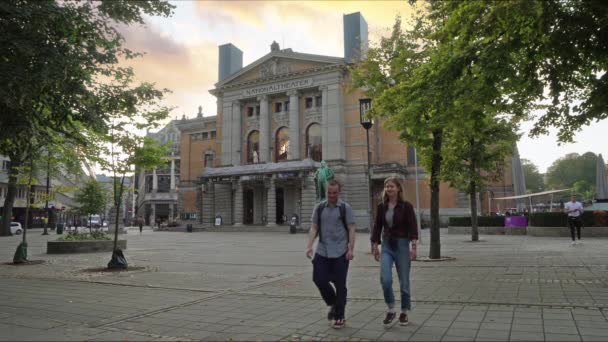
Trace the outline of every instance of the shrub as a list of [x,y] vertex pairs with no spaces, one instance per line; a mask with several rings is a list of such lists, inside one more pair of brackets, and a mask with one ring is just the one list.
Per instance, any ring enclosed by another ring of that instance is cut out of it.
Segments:
[[[478,226],[493,227],[504,227],[504,217],[500,216],[478,216]],[[458,226],[471,227],[471,217],[449,217],[449,226]]]
[[62,241],[72,241],[95,240],[111,240],[112,238],[108,235],[102,232],[96,231],[94,231],[90,233],[75,233],[73,234],[71,233],[61,237],[57,240]]

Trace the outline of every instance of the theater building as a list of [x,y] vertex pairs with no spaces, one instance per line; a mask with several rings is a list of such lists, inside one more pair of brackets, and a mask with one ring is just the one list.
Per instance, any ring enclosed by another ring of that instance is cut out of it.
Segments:
[[[241,225],[272,226],[284,224],[294,214],[299,216],[302,227],[307,228],[316,200],[314,174],[323,159],[335,171],[335,176],[343,185],[342,197],[353,206],[359,228],[369,228],[369,186],[367,172],[367,145],[366,132],[360,124],[359,100],[365,97],[361,90],[351,88],[347,65],[357,61],[367,48],[367,24],[359,12],[344,16],[344,57],[337,57],[307,54],[281,48],[275,41],[267,54],[243,68],[241,51],[233,44],[219,46],[219,80],[210,93],[217,97],[217,116],[184,120],[176,123],[181,133],[181,180],[179,189],[181,217],[208,226],[213,225],[216,215],[221,216],[223,225]],[[398,140],[398,133],[387,130],[377,121],[369,131],[369,142],[373,200],[376,204],[386,176],[398,176],[405,180],[407,199],[415,204],[415,169],[414,150]],[[440,200],[441,214],[445,216],[468,214],[468,196],[442,183]],[[430,195],[425,171],[419,167],[421,209],[428,214]],[[494,197],[512,195],[512,181],[505,179],[506,184]],[[206,133],[206,139],[193,139]]]

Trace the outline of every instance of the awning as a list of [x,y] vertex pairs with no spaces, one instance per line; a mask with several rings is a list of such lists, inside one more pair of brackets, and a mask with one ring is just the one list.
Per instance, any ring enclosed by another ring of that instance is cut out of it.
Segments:
[[304,160],[280,162],[278,163],[262,163],[233,166],[210,168],[206,168],[201,178],[207,178],[227,176],[235,176],[252,175],[274,173],[279,173],[303,171],[313,171],[320,167],[321,164],[310,159],[304,159]]
[[523,195],[497,198],[493,198],[493,200],[504,200],[517,199],[533,197],[562,192],[571,191],[571,189],[562,189],[560,190],[552,190],[541,192]]

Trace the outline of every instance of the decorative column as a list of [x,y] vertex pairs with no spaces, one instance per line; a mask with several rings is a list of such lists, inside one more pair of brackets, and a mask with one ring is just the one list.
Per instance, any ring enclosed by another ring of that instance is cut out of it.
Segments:
[[322,123],[321,127],[322,135],[322,157],[324,160],[328,159],[328,147],[329,149],[328,143],[329,139],[328,134],[328,110],[327,106],[328,86],[320,86],[319,88],[322,93],[322,104],[321,108],[322,114]]
[[239,178],[239,180],[234,181],[233,185],[235,189],[235,193],[233,206],[234,210],[234,226],[239,226],[243,225],[243,193],[242,184]]
[[213,181],[208,181],[202,185],[201,191],[202,191],[201,215],[201,219],[204,226],[213,226],[214,222],[215,214],[215,196],[214,185]]
[[170,190],[173,192],[175,189],[175,170],[174,172],[175,165],[175,161],[172,156],[171,162],[170,177]]
[[169,220],[172,221],[173,221],[174,217],[174,205],[175,204],[171,203],[169,205],[170,212],[169,213]]
[[286,93],[289,97],[289,133],[290,137],[289,152],[288,151],[289,156],[288,159],[296,159],[296,160],[301,158],[300,141],[300,135],[299,103],[299,96],[297,90],[292,90]]
[[221,137],[217,137],[221,139],[221,164],[223,165],[228,164],[232,162],[233,145],[232,128],[232,102],[228,101],[222,101],[222,116]]
[[152,183],[153,181],[152,187],[152,191],[153,193],[157,192],[158,186],[158,180],[156,172],[156,168],[153,168],[153,176]]
[[241,125],[242,118],[241,105],[240,101],[232,101],[232,150],[231,165],[240,165],[241,163],[242,138]]
[[156,204],[151,204],[152,213],[151,214],[150,222],[150,226],[155,227],[156,225]]
[[314,180],[312,175],[303,175],[301,179],[302,184],[301,197],[301,207],[300,220],[302,228],[308,230],[310,227],[312,212],[316,203],[316,192],[315,187]]
[[344,119],[343,117],[342,94],[342,88],[339,82],[328,86],[326,90],[323,91],[323,97],[322,102],[324,113],[326,113],[324,117],[327,140],[323,142],[323,147],[327,146],[327,154],[323,153],[323,159],[327,160],[340,159],[345,159]]
[[259,155],[260,162],[270,162],[270,139],[271,141],[270,132],[270,114],[269,109],[268,98],[266,95],[258,96],[258,101],[260,101],[260,152],[260,157]]
[[267,226],[276,226],[276,189],[274,175],[268,179],[269,183],[267,199]]

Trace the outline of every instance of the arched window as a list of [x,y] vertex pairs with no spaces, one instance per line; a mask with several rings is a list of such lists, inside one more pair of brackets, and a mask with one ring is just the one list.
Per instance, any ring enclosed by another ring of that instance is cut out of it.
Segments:
[[255,130],[248,135],[247,142],[247,163],[258,163],[259,161],[259,131]]
[[277,131],[275,143],[276,159],[277,163],[279,161],[283,161],[288,159],[289,143],[289,131],[287,127],[282,127]]
[[314,123],[309,125],[307,129],[306,137],[307,157],[315,161],[320,162],[322,159],[322,140],[321,127],[318,123]]
[[211,150],[209,150],[204,153],[204,167],[213,167],[215,153]]

